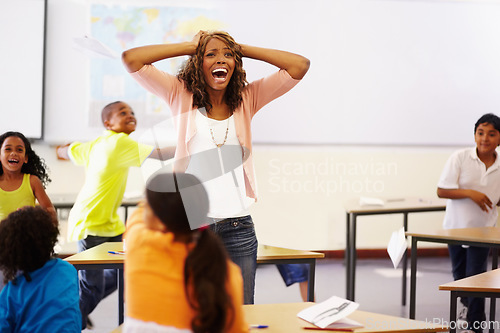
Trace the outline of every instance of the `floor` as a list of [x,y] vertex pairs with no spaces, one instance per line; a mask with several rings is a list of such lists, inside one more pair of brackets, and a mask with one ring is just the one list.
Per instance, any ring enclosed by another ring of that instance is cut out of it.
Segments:
[[[401,317],[408,317],[409,306],[401,306],[401,287],[402,273],[400,269],[394,269],[390,260],[386,259],[366,259],[358,260],[356,275],[356,300],[360,305],[359,310],[374,312]],[[449,292],[438,290],[438,285],[452,281],[449,258],[419,258],[418,263],[416,319],[441,324],[449,321]],[[301,302],[298,285],[285,286],[277,269],[274,265],[261,265],[257,270],[255,304],[272,303]],[[341,259],[322,259],[317,262],[316,273],[316,299],[319,303],[334,295],[345,298],[345,268]],[[118,326],[117,311],[117,297],[116,292],[102,302],[90,316],[94,324],[94,329],[82,332],[108,333]],[[499,310],[496,318],[500,318]],[[489,301],[485,304],[488,308]]]

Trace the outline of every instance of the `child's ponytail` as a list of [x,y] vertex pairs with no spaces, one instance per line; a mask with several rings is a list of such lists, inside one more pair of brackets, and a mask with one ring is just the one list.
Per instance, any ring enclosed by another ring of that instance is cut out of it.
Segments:
[[195,231],[195,239],[198,235],[195,248],[190,253],[186,259],[184,272],[186,293],[190,304],[196,310],[197,314],[192,321],[192,328],[194,333],[215,332],[223,332],[228,320],[232,313],[232,305],[230,297],[227,292],[226,284],[228,273],[228,258],[224,246],[218,237],[211,230],[208,229],[200,231]]

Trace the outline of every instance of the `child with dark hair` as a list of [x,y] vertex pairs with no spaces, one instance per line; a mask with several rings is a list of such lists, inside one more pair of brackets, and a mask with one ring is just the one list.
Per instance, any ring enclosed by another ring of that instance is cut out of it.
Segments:
[[[500,203],[500,159],[496,150],[500,143],[500,117],[490,113],[479,118],[474,127],[475,147],[458,150],[450,156],[444,168],[438,184],[437,195],[441,198],[447,198],[446,212],[443,224],[444,229],[483,227],[496,226],[498,216],[497,207]],[[455,280],[486,272],[489,248],[473,246],[448,245],[452,266],[452,272]],[[464,312],[459,316],[468,322],[468,331],[483,332],[482,323],[486,318],[484,310],[485,302],[484,298],[468,297],[462,297],[461,302],[464,306]]]
[[[10,131],[0,135],[0,222],[12,212],[24,206],[35,206],[36,200],[45,209],[56,217],[56,211],[45,191],[45,186],[51,181],[48,175],[45,163],[33,150],[29,141],[22,133]],[[0,291],[4,285],[2,272],[0,268]],[[57,225],[57,219],[53,220]]]
[[[125,228],[124,224],[118,213],[125,191],[130,167],[140,167],[147,158],[166,159],[173,156],[174,147],[166,147],[158,150],[149,145],[142,144],[132,139],[129,135],[136,130],[137,120],[131,106],[121,100],[107,104],[101,111],[102,122],[106,130],[102,135],[92,141],[86,142],[75,142],[57,148],[56,152],[59,159],[71,160],[74,164],[84,166],[86,173],[85,183],[80,191],[68,217],[69,233],[68,238],[72,241],[78,241],[78,251],[82,252],[105,242],[120,242]],[[105,270],[80,270],[80,303],[82,315],[82,329],[92,326],[88,316],[96,307],[100,301],[117,289],[117,273],[113,268]]]
[[57,332],[81,332],[81,319],[79,307],[78,282],[76,269],[68,263],[60,259],[54,257],[54,249],[59,233],[54,216],[41,207],[25,207],[11,213],[0,224],[0,268],[4,273],[6,285],[0,294],[0,332],[25,332],[34,333]]
[[45,191],[45,187],[51,180],[48,175],[46,164],[33,150],[29,141],[22,133],[10,131],[0,135],[0,220],[4,219],[8,214],[24,206],[35,206],[35,199],[44,208],[56,216],[55,209]]
[[209,228],[199,226],[205,224],[209,205],[206,191],[198,179],[193,175],[181,173],[161,173],[153,176],[147,184],[146,193],[147,202],[143,203],[133,213],[127,223],[125,269],[125,297],[127,302],[124,332],[144,332],[150,330],[157,332],[190,331],[195,333],[210,332],[249,332],[249,327],[244,318],[242,310],[243,298],[243,283],[240,268],[230,260],[221,241]]

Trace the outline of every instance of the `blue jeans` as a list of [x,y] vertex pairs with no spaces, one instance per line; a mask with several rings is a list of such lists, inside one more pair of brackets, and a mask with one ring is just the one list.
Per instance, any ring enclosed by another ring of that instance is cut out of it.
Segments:
[[254,304],[254,298],[257,252],[258,244],[254,226],[251,215],[241,217],[225,219],[219,222],[210,225],[210,229],[221,238],[231,260],[239,266],[242,272],[244,288],[244,304]]
[[[452,271],[454,280],[458,280],[481,273],[486,272],[487,268],[488,255],[490,249],[486,247],[480,247],[470,246],[465,248],[460,245],[448,245],[448,247],[452,264]],[[466,298],[462,296],[461,303],[467,307],[467,320],[469,324],[469,329],[475,332],[484,332],[481,328],[481,322],[486,320],[485,313],[485,302],[484,298],[470,297]],[[478,329],[474,329],[476,326]]]
[[[86,328],[86,323],[88,315],[93,311],[100,301],[106,297],[117,289],[117,271],[114,269],[94,269],[90,270],[79,270],[79,282],[80,308],[82,316],[82,330]],[[88,237],[78,242],[78,252],[80,252],[106,242],[122,242],[122,235],[111,237],[89,236]]]
[[281,276],[287,287],[295,283],[299,282],[304,282],[308,281],[309,268],[309,264],[276,264],[277,267]]

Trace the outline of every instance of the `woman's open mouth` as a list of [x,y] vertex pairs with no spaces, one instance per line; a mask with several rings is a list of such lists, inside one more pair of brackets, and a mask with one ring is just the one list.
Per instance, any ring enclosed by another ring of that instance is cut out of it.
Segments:
[[212,75],[216,83],[223,83],[226,81],[228,73],[227,69],[223,68],[217,68],[212,71]]

